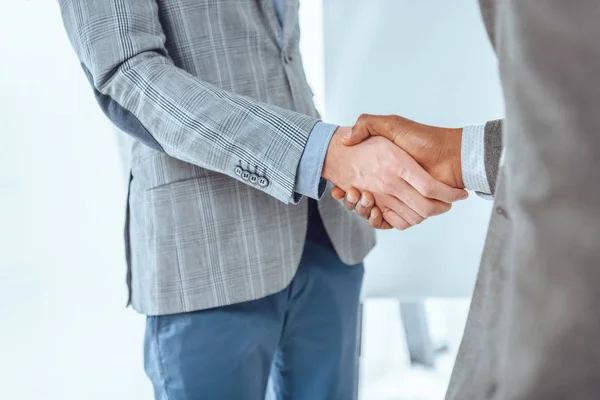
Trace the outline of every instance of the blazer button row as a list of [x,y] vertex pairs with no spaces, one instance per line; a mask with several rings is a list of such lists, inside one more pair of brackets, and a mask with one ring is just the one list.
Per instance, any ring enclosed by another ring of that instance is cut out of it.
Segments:
[[259,186],[263,188],[269,186],[269,181],[266,177],[257,175],[258,174],[245,170],[241,166],[236,166],[234,170],[236,175],[240,177],[243,180]]

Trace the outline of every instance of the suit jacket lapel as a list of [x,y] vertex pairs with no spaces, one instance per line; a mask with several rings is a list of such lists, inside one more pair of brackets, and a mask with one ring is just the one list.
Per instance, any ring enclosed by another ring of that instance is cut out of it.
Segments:
[[479,0],[481,12],[488,35],[493,46],[495,49],[495,28],[496,6],[497,0]]
[[282,42],[282,46],[285,47],[289,42],[291,37],[294,33],[297,27],[298,22],[299,4],[299,0],[284,0],[285,4],[284,11],[284,16]]
[[279,43],[277,33],[280,29],[279,22],[275,13],[273,6],[273,0],[257,0],[259,3],[266,21],[266,24],[272,35],[273,39],[281,49],[282,45]]

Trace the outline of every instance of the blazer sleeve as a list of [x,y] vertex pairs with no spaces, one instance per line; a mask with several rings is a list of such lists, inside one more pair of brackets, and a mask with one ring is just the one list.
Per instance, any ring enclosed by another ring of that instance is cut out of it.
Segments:
[[101,108],[118,127],[148,145],[173,157],[232,177],[248,184],[241,176],[240,163],[256,166],[264,178],[255,187],[286,203],[292,202],[297,168],[310,133],[317,119],[255,101],[220,89],[199,79],[174,65],[165,48],[165,37],[159,20],[157,0],[61,0],[59,4],[67,34],[93,87]]
[[503,146],[503,134],[502,132],[503,120],[494,120],[486,123],[484,133],[485,170],[492,196],[495,192],[495,188],[499,170],[500,168],[500,162]]

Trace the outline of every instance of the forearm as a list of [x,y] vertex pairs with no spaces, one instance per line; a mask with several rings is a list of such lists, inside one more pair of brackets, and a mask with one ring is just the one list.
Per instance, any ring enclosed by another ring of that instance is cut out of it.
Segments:
[[229,93],[205,82],[175,66],[166,54],[162,29],[158,21],[156,1],[152,0],[124,2],[129,9],[123,12],[135,14],[135,26],[126,18],[114,18],[112,2],[89,2],[81,0],[61,1],[61,9],[69,37],[90,79],[107,115],[119,126],[154,148],[184,161],[228,175],[252,185],[235,172],[238,165],[247,166],[267,179],[268,185],[256,187],[286,203],[292,200],[298,165],[312,128],[317,123],[316,119]]

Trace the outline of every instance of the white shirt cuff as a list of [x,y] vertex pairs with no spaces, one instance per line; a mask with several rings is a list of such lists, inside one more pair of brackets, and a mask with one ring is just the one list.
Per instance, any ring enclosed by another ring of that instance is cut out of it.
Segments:
[[485,129],[485,124],[480,125],[470,125],[463,128],[461,151],[461,165],[464,184],[466,189],[475,191],[484,194],[490,195],[491,193],[485,167],[485,143],[484,139]]

